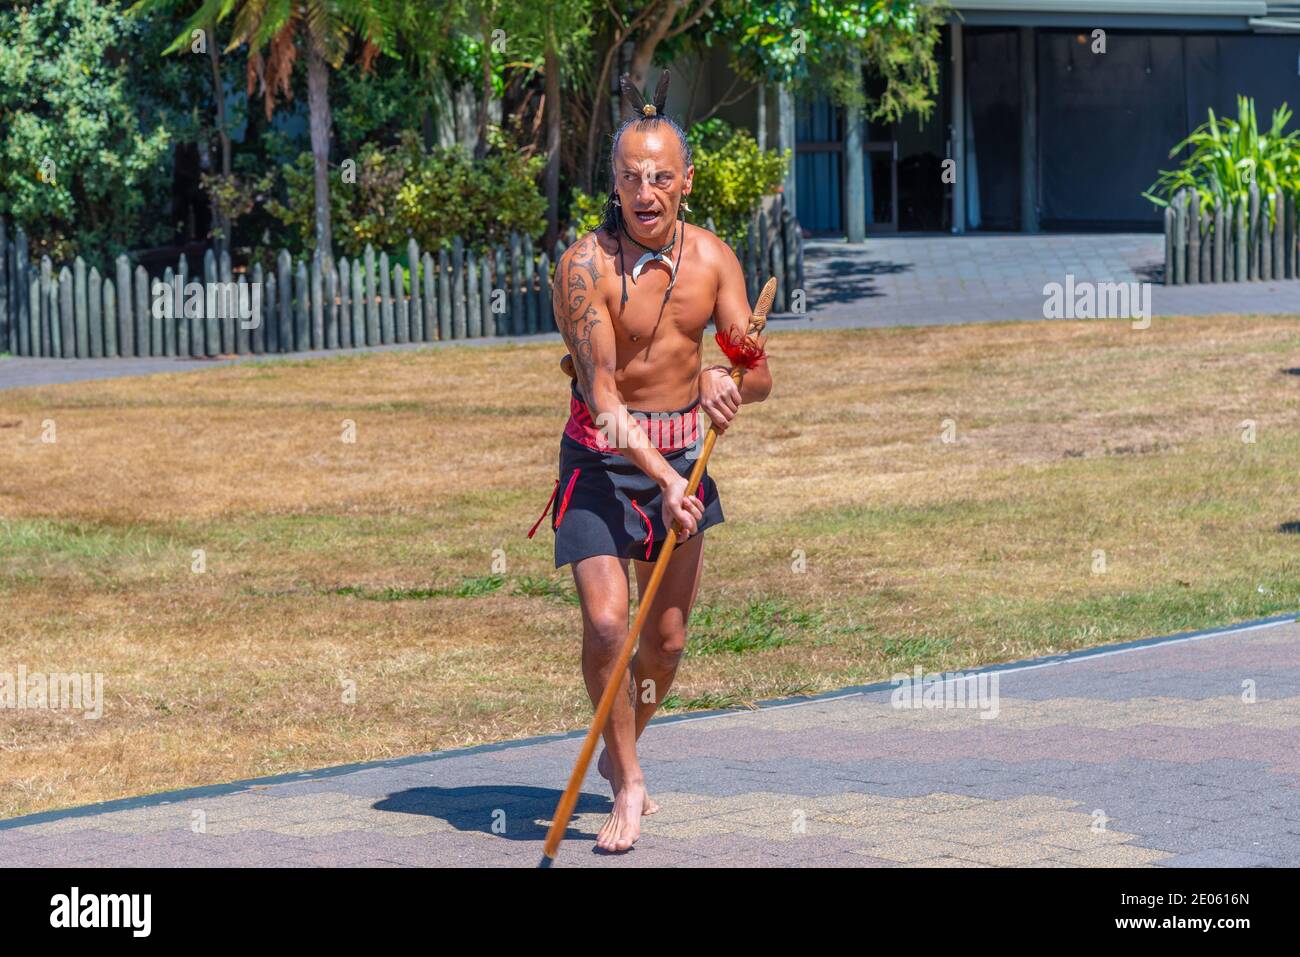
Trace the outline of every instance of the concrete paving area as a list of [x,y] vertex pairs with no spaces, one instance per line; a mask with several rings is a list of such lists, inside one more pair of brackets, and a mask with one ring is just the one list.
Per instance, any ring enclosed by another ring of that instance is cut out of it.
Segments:
[[1044,287],[1050,283],[1065,284],[1070,275],[1075,283],[1150,283],[1152,316],[1227,314],[1300,314],[1300,280],[1172,286],[1163,285],[1163,236],[1156,234],[1049,234],[908,235],[869,238],[865,244],[810,240],[806,243],[805,260],[810,307],[807,316],[782,322],[782,326],[841,327],[877,327],[1044,319]]
[[[1133,643],[998,667],[967,679],[920,686],[887,683],[764,708],[658,720],[647,729],[640,746],[648,785],[663,809],[644,820],[643,837],[630,853],[611,856],[594,851],[593,839],[611,804],[604,782],[591,771],[556,865],[581,867],[888,866],[964,867],[1001,866],[1298,866],[1300,854],[1300,622],[1283,620]],[[584,732],[176,793],[0,822],[0,861],[6,866],[533,866]]]

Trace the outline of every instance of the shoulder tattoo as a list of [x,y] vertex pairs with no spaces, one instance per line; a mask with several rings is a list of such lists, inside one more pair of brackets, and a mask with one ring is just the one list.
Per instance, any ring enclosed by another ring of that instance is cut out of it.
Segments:
[[594,237],[588,236],[578,243],[562,258],[559,273],[553,286],[553,304],[558,326],[573,357],[579,385],[584,395],[589,397],[589,387],[594,377],[594,366],[591,341],[592,332],[599,323],[595,302],[600,275],[597,243]]

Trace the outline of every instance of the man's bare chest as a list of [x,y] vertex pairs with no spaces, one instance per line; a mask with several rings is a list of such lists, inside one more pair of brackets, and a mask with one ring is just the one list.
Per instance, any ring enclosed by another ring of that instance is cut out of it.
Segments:
[[644,343],[653,340],[688,339],[698,344],[713,314],[716,302],[716,282],[698,266],[692,270],[683,264],[679,269],[676,282],[669,288],[671,276],[666,266],[656,263],[642,269],[635,281],[629,273],[626,278],[613,268],[599,280],[598,291],[603,297],[619,342]]

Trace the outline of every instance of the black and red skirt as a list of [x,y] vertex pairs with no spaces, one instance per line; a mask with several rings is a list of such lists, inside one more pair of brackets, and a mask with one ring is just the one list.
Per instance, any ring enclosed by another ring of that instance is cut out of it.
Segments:
[[[662,494],[658,484],[610,444],[594,422],[574,383],[571,389],[571,414],[560,442],[558,479],[542,518],[556,501],[551,523],[555,536],[555,568],[599,554],[650,562],[656,561],[667,533],[662,516]],[[704,415],[700,413],[698,399],[682,410],[655,413],[629,410],[668,463],[683,477],[688,477],[702,449]],[[697,524],[697,533],[725,521],[716,484],[705,470],[697,495],[704,507],[703,517]],[[529,534],[531,538],[541,521],[540,517]]]

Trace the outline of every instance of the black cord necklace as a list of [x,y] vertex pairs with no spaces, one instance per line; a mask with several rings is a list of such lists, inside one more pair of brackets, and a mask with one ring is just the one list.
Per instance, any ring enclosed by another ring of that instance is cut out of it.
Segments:
[[[668,258],[666,254],[674,249],[679,231],[675,222],[673,236],[669,243],[658,249],[644,244],[637,240],[628,231],[620,209],[618,219],[621,232],[635,245],[646,251],[633,268],[633,282],[635,283],[641,267],[649,262],[657,260],[664,261],[669,265],[671,276],[670,282],[665,293],[665,303],[671,293],[676,278],[677,264],[675,260]],[[627,274],[622,243],[619,242],[620,269],[622,281],[622,294],[620,308],[626,305],[628,299],[627,284]]]

